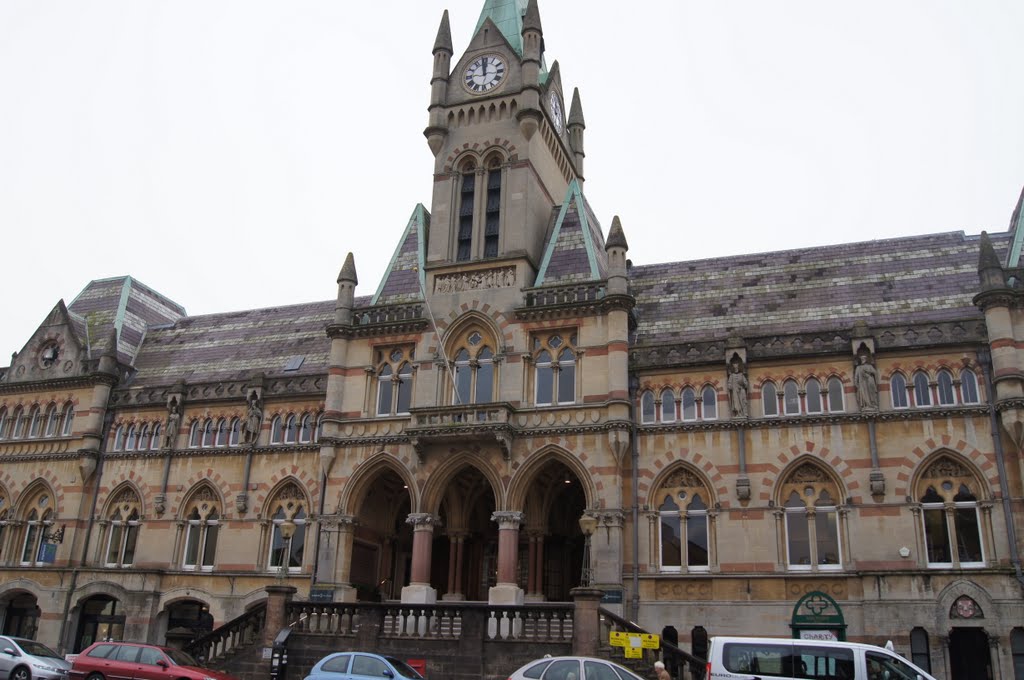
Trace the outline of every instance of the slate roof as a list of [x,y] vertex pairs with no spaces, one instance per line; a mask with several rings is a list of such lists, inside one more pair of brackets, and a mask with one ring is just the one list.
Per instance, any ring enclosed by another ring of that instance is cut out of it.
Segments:
[[[760,254],[632,267],[630,271],[631,289],[637,300],[638,344],[723,340],[732,335],[755,337],[832,330],[849,330],[855,320],[865,320],[870,327],[961,320],[983,320],[982,314],[971,302],[978,290],[979,237],[953,232]],[[1003,252],[1008,246],[1008,234],[992,236],[996,250]]]
[[604,279],[607,274],[607,259],[604,240],[600,224],[582,193],[577,181],[573,180],[568,187],[566,195],[553,227],[534,286],[556,285]]
[[117,351],[119,361],[130,364],[134,359],[144,339],[147,327],[156,324],[166,324],[185,316],[185,308],[128,275],[91,281],[68,307],[76,333],[81,341],[87,342],[92,357],[98,357],[108,350],[112,329],[116,332],[118,340]]
[[430,214],[422,204],[418,204],[411,215],[389,265],[372,300],[372,304],[379,305],[394,304],[422,300],[422,292],[425,288],[424,268],[426,249],[426,241],[430,220]]
[[[179,379],[190,383],[247,379],[258,374],[295,376],[324,375],[327,371],[330,343],[325,328],[333,321],[335,300],[303,304],[182,318],[171,324],[150,328],[135,363],[136,372],[131,387],[141,387],[172,384]],[[302,363],[295,371],[285,371],[289,359],[302,356]],[[370,301],[368,295],[355,300],[355,307],[366,307]]]

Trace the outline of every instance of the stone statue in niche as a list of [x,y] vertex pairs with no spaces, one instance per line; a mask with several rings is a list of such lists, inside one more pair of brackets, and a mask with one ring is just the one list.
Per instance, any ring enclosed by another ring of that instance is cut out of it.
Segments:
[[730,368],[730,372],[727,382],[727,389],[729,398],[730,410],[732,417],[737,418],[748,418],[748,399],[749,383],[742,369],[742,363],[739,361],[732,361]]
[[878,411],[878,376],[877,371],[870,361],[870,356],[866,352],[858,355],[858,362],[854,371],[854,380],[857,401],[861,411]]
[[177,398],[172,398],[168,406],[168,413],[163,435],[163,445],[165,449],[173,448],[176,440],[181,416]]
[[254,390],[249,397],[247,414],[245,426],[245,442],[251,445],[255,445],[258,439],[262,421],[262,406],[258,395]]

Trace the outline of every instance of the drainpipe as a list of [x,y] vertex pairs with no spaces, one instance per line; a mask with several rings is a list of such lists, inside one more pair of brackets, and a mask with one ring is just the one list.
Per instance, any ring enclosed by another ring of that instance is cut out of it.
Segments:
[[319,552],[323,527],[323,520],[326,496],[327,494],[327,474],[321,471],[321,490],[319,502],[317,528],[315,540],[314,558],[313,567],[311,574],[310,583],[311,599],[313,587],[317,581],[319,562]]
[[991,371],[991,354],[987,346],[977,351],[978,359],[983,371],[986,390],[988,397],[990,426],[1000,483],[1003,510],[1006,522],[1011,564],[1014,568],[1016,578],[1020,586],[1024,589],[1024,576],[1017,547],[1017,542],[1007,478],[1005,462],[996,406],[996,398]]
[[638,430],[635,406],[639,380],[634,374],[630,373],[628,378],[629,382],[629,410],[631,425],[631,468],[632,502],[631,512],[633,525],[632,540],[633,561],[632,574],[631,621],[638,621],[640,599],[639,594],[639,501],[638,497],[639,477],[639,463]]
[[93,493],[81,555],[77,566],[73,567],[69,587],[64,604],[62,621],[58,638],[59,644],[59,653],[64,654],[69,647],[65,638],[71,604],[77,585],[78,577],[81,569],[86,563],[95,521],[95,514],[103,472],[107,442],[114,417],[113,410],[107,409],[104,415],[104,421],[101,430],[100,446],[98,450],[98,463],[94,475],[95,480]]

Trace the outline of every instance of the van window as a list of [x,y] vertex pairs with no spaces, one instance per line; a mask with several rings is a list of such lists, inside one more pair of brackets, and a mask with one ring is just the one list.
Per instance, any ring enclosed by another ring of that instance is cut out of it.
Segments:
[[788,645],[751,643],[725,643],[723,650],[723,664],[727,670],[733,673],[748,673],[769,676],[792,677],[791,670],[791,653],[792,647]]
[[905,662],[895,657],[872,652],[868,652],[866,656],[868,673],[868,680],[915,680],[918,676],[917,671]]
[[796,666],[794,676],[800,678],[813,678],[825,680],[854,680],[854,658],[852,649],[798,645],[795,650]]

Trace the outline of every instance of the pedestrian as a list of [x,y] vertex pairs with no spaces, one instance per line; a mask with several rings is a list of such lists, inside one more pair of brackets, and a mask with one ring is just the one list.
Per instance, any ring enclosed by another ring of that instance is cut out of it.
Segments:
[[671,680],[671,677],[667,671],[663,662],[659,660],[654,663],[654,666],[656,673],[657,680]]

